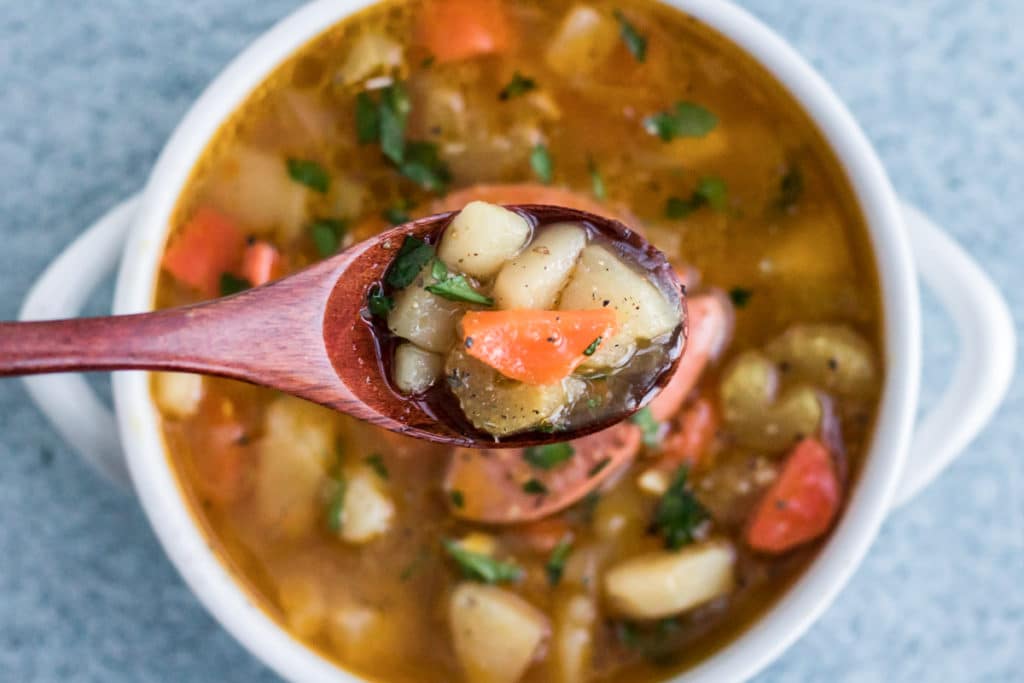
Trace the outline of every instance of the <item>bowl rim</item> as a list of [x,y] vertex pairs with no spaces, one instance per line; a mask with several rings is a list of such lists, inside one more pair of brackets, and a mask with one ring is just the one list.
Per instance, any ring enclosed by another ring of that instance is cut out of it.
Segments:
[[[671,680],[691,682],[745,679],[759,672],[802,635],[831,603],[865,555],[889,508],[907,456],[918,397],[921,340],[919,299],[913,259],[891,183],[873,147],[843,103],[819,74],[783,38],[744,10],[723,0],[660,0],[704,22],[732,42],[774,76],[816,124],[844,170],[867,225],[882,291],[886,378],[873,437],[859,480],[840,520],[816,558],[784,595],[750,628],[707,659]],[[170,560],[206,609],[251,653],[286,679],[306,681],[357,681],[359,676],[342,669],[288,633],[258,606],[213,550],[191,512],[166,454],[146,372],[115,373],[113,387],[119,427],[133,483],[145,512]],[[135,226],[130,233],[117,278],[114,313],[130,313],[150,310],[169,218],[199,156],[222,123],[269,74],[298,49],[342,19],[370,5],[376,0],[317,0],[294,11],[253,41],[207,86],[171,135],[150,175]]]

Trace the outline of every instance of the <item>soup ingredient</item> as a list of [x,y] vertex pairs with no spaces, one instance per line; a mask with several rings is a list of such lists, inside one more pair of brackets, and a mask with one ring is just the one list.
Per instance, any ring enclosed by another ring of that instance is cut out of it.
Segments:
[[544,613],[514,593],[498,587],[467,583],[456,586],[450,598],[448,614],[455,652],[469,683],[514,683],[525,673],[542,643],[550,636],[550,626]]
[[197,415],[203,395],[203,379],[201,375],[182,373],[162,373],[154,373],[153,385],[154,397],[158,407],[164,415],[176,419],[181,419]]
[[665,216],[671,219],[679,219],[684,218],[700,208],[707,205],[718,211],[723,211],[727,208],[728,194],[727,186],[722,179],[714,176],[708,176],[701,179],[690,197],[686,199],[682,199],[672,196],[666,201]]
[[283,273],[284,267],[282,255],[274,245],[266,241],[260,240],[254,242],[247,246],[244,253],[241,271],[244,278],[251,287],[260,286],[280,277]]
[[566,561],[572,548],[572,543],[570,539],[566,538],[558,543],[553,550],[545,566],[546,574],[549,582],[552,586],[557,585],[561,580]]
[[396,385],[402,393],[411,394],[422,393],[435,383],[442,373],[444,361],[441,355],[424,350],[410,343],[402,343],[397,348],[395,354],[393,377]]
[[474,200],[466,205],[445,230],[438,248],[438,256],[446,263],[471,276],[484,279],[493,277],[507,261],[516,255],[529,240],[532,228],[523,217],[502,207]]
[[446,551],[458,565],[461,569],[465,577],[487,583],[494,583],[518,580],[522,575],[522,570],[514,564],[507,562],[502,562],[490,556],[493,551],[493,542],[488,542],[479,550],[473,549],[473,544],[465,540],[461,543],[446,539],[443,544]]
[[599,611],[595,602],[590,596],[577,593],[558,601],[554,610],[555,632],[553,639],[554,653],[557,672],[557,680],[561,683],[583,683],[588,680],[594,645],[594,633],[599,616]]
[[431,293],[425,288],[438,282],[431,274],[432,268],[428,265],[423,268],[412,283],[394,294],[394,306],[388,315],[388,329],[397,336],[410,341],[425,350],[440,353],[447,352],[456,341],[455,323],[463,311],[456,303]]
[[678,614],[730,592],[734,586],[735,548],[725,539],[714,539],[674,552],[664,551],[637,556],[614,565],[605,574],[603,584],[606,598],[615,614],[632,619],[658,619]]
[[873,394],[877,387],[877,372],[870,343],[847,326],[815,324],[801,324],[792,326],[784,333],[765,347],[765,352],[775,363],[785,366],[787,375],[798,381],[810,382],[826,390],[845,396],[864,396]]
[[587,235],[579,225],[566,223],[547,226],[540,231],[530,245],[517,256],[503,265],[495,280],[493,294],[496,305],[502,309],[551,309],[555,307],[559,294],[566,284],[587,241]]
[[248,280],[234,275],[230,273],[224,273],[220,276],[219,285],[220,296],[225,297],[240,293],[250,288],[251,286]]
[[346,598],[340,605],[332,607],[325,616],[328,640],[338,654],[353,666],[360,667],[379,666],[408,644],[410,635],[407,623],[391,618],[387,611],[361,603],[352,598]]
[[312,160],[289,158],[287,164],[288,173],[292,180],[320,193],[327,193],[330,182],[330,177],[320,164]]
[[746,534],[748,544],[756,550],[771,553],[781,553],[813,540],[826,532],[837,514],[840,502],[840,488],[828,449],[817,439],[807,438],[793,448],[784,465],[780,475],[767,492],[756,510]]
[[545,184],[552,184],[554,169],[552,158],[548,149],[544,144],[538,144],[533,147],[530,156],[530,164],[535,174],[540,181]]
[[489,54],[506,52],[513,41],[512,25],[500,0],[428,0],[423,9],[419,24],[420,39],[435,60],[439,63],[458,61]]
[[682,465],[677,471],[672,482],[659,502],[655,512],[652,528],[663,536],[665,547],[670,550],[676,550],[695,541],[701,529],[709,519],[708,513],[687,486],[688,467]]
[[428,285],[425,289],[431,293],[452,301],[474,304],[489,307],[494,305],[494,299],[477,292],[464,276],[449,273],[447,266],[441,260],[435,260],[431,267],[431,275],[437,282],[432,285]]
[[534,446],[526,448],[523,454],[523,459],[534,467],[546,470],[548,470],[569,460],[574,454],[575,450],[571,444],[567,442],[563,443],[546,444],[541,446]]
[[559,26],[553,39],[549,42],[545,56],[548,66],[563,77],[585,77],[602,66],[616,46],[618,28],[614,20],[589,5],[577,4],[566,13]]
[[347,86],[353,86],[375,76],[387,76],[404,65],[404,49],[401,43],[383,34],[375,32],[368,32],[360,35],[353,41],[337,73],[340,81]]
[[[221,207],[249,231],[258,235],[273,235],[283,244],[295,239],[301,232],[306,220],[306,205],[311,193],[306,185],[296,182],[290,177],[286,163],[279,155],[245,144],[239,144],[225,157],[218,168],[210,191],[216,206]],[[224,250],[224,254],[238,252]]]
[[683,137],[702,137],[714,130],[718,123],[717,117],[707,109],[695,103],[686,101],[680,101],[670,110],[651,115],[644,120],[644,126],[648,133],[657,136],[666,142]]
[[552,384],[566,378],[589,356],[600,346],[600,340],[611,336],[616,329],[616,316],[614,311],[607,309],[580,311],[540,311],[528,310],[469,312],[462,319],[463,338],[467,353],[497,370],[505,376],[532,385]]
[[615,9],[614,15],[619,24],[621,37],[626,46],[637,62],[643,63],[646,59],[647,47],[647,39],[638,31],[621,10]]
[[200,207],[177,236],[172,239],[163,256],[162,267],[180,282],[197,290],[205,296],[212,297],[217,295],[221,275],[234,267],[244,242],[244,235],[234,222],[224,214],[210,207]]
[[346,469],[344,494],[340,514],[340,537],[347,542],[357,544],[365,543],[390,531],[395,515],[395,506],[383,490],[381,479],[368,464]]
[[516,97],[521,96],[536,89],[537,85],[533,79],[525,76],[516,71],[511,80],[499,93],[499,99],[504,101]]

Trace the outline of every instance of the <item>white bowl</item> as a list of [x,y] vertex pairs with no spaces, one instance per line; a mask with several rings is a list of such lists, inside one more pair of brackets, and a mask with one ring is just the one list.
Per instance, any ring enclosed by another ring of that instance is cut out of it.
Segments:
[[[1014,362],[1014,333],[1007,307],[993,285],[961,249],[916,210],[900,206],[884,170],[862,131],[830,88],[788,44],[748,14],[723,0],[666,0],[724,34],[764,66],[794,95],[824,133],[852,185],[867,223],[880,274],[884,308],[886,380],[878,420],[863,470],[843,517],[814,562],[784,597],[741,637],[676,680],[683,681],[739,681],[756,673],[799,637],[825,609],[858,566],[892,504],[906,500],[938,474],[986,423],[1007,389]],[[125,372],[114,376],[116,420],[77,375],[27,378],[28,389],[58,430],[89,460],[114,480],[125,480],[125,462],[145,510],[169,557],[201,601],[241,643],[285,678],[303,683],[356,680],[284,631],[253,604],[213,554],[187,508],[164,449],[145,373]],[[370,2],[363,0],[320,0],[303,7],[268,31],[233,61],[204,92],[175,131],[158,160],[144,193],[108,214],[55,261],[27,297],[21,319],[63,318],[77,313],[87,295],[123,252],[113,311],[127,313],[150,310],[170,215],[196,161],[222,122],[272,70],[313,37]],[[913,435],[921,354],[920,311],[913,253],[924,278],[952,314],[961,337],[961,358],[947,393]]]

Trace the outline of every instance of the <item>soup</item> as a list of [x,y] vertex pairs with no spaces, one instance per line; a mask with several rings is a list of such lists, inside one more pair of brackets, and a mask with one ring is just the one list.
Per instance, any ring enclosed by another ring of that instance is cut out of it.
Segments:
[[[842,172],[821,136],[779,84],[735,47],[692,18],[649,0],[583,3],[497,0],[388,1],[375,5],[326,31],[276,70],[220,129],[197,165],[176,209],[155,300],[163,308],[266,283],[413,216],[460,209],[473,202],[563,205],[621,218],[666,253],[687,288],[689,334],[686,351],[666,389],[629,421],[576,441],[529,449],[475,451],[413,441],[266,389],[218,379],[159,374],[152,381],[167,447],[185,496],[219,556],[267,613],[310,648],[362,677],[381,681],[560,682],[662,680],[725,647],[770,608],[807,566],[840,515],[865,457],[883,381],[878,283],[864,224]],[[384,291],[367,299],[367,317],[390,315]]]

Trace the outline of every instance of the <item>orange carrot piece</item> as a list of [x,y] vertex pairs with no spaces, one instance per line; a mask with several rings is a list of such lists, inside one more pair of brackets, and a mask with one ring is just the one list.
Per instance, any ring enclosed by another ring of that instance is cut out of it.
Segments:
[[246,447],[242,444],[245,431],[241,424],[233,422],[208,425],[202,447],[195,450],[193,461],[196,473],[196,482],[201,493],[212,502],[223,505],[229,504],[238,500],[244,491],[245,477],[245,468],[248,459]]
[[679,422],[679,430],[667,438],[663,446],[660,464],[674,471],[680,465],[697,466],[714,438],[718,427],[718,417],[713,402],[702,396],[683,412]]
[[612,309],[561,311],[519,310],[470,312],[462,318],[464,344],[468,354],[492,367],[507,377],[534,385],[551,384],[564,379],[587,358],[585,354],[595,342],[599,345],[602,338],[606,339],[616,329],[616,314]]
[[200,291],[207,296],[216,296],[219,292],[219,284],[222,273],[231,272],[238,262],[244,243],[244,235],[230,218],[209,207],[199,208],[166,250],[162,263],[163,268],[182,283]]
[[283,260],[279,250],[267,241],[258,241],[246,247],[242,263],[242,276],[254,287],[265,284],[281,276],[283,272]]
[[419,24],[420,39],[438,63],[457,61],[488,54],[504,52],[511,46],[513,35],[511,21],[503,9],[501,0],[428,0],[423,10]]
[[815,438],[807,438],[795,446],[788,457],[779,477],[769,489],[757,508],[747,531],[747,543],[756,550],[771,553],[781,553],[817,538],[828,530],[838,511],[840,500],[840,488],[828,449]]

